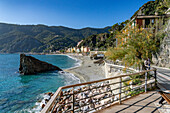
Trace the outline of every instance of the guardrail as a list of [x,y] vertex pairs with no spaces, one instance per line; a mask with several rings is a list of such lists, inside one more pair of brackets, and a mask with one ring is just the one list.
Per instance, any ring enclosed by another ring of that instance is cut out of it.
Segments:
[[41,113],[62,113],[60,112],[67,113],[71,113],[90,112],[94,112],[109,106],[116,103],[120,103],[124,100],[142,92],[147,92],[148,88],[152,88],[156,83],[156,69],[152,69],[154,70],[149,70],[137,73],[130,74],[113,77],[89,82],[77,84],[66,86],[60,87],[51,98],[42,110]]

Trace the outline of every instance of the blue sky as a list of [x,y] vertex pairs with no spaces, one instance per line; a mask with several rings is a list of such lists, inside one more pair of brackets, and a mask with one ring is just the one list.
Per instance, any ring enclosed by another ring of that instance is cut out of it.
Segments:
[[74,28],[78,28],[91,27],[100,28],[108,26],[111,26],[116,23],[122,22],[128,19],[145,3],[149,1],[150,0],[0,0],[0,22],[4,23],[23,24],[25,25],[30,24],[43,24],[51,26],[64,26]]

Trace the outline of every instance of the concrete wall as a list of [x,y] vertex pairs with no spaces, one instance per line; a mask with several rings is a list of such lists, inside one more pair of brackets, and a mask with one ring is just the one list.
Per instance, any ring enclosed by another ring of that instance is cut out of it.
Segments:
[[[112,64],[105,62],[105,68],[104,66],[105,76],[107,78],[114,77],[127,74],[128,73],[124,73],[122,70],[124,67],[125,69],[125,66],[121,66]],[[111,80],[110,79],[109,83],[113,83],[121,81],[120,80],[118,77],[117,79]],[[111,89],[114,89],[119,87],[119,84],[114,84],[116,85],[111,85]],[[115,90],[112,92],[115,94],[119,93],[119,89]],[[132,68],[129,68],[129,70],[136,72],[138,72],[138,71]],[[130,78],[128,77],[124,77],[123,80],[128,79]]]
[[[111,66],[113,65],[106,63],[105,64],[105,77],[107,78],[119,76],[122,74],[119,72],[112,72],[111,70]],[[120,81],[119,77],[118,79],[110,80],[109,79],[109,83],[119,82]],[[119,84],[114,84],[116,85],[111,85],[111,89],[114,89],[119,87]],[[113,93],[115,94],[119,93],[119,90],[114,90]],[[118,99],[118,96],[117,97]]]

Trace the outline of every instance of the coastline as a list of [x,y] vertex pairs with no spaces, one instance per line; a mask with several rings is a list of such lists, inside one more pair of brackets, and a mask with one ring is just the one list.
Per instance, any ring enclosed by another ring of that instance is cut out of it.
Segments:
[[72,59],[76,59],[79,60],[80,65],[78,66],[73,67],[68,69],[64,69],[64,71],[70,73],[74,74],[75,77],[79,78],[81,83],[83,82],[87,82],[101,79],[105,78],[104,67],[103,65],[94,64],[94,62],[93,64],[94,60],[91,60],[89,56],[85,56],[75,55],[72,54],[72,55],[65,54],[68,56],[72,58]]

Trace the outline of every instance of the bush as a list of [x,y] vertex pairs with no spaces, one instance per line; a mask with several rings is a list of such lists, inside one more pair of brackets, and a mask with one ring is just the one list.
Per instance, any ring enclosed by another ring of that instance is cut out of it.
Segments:
[[139,79],[134,79],[132,82],[133,85],[139,84],[143,82]]

